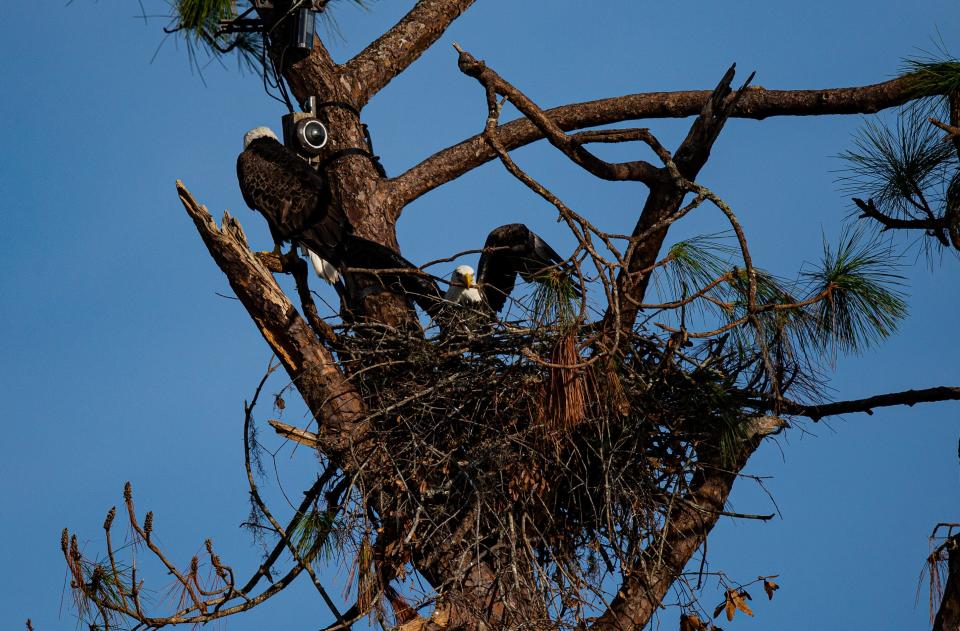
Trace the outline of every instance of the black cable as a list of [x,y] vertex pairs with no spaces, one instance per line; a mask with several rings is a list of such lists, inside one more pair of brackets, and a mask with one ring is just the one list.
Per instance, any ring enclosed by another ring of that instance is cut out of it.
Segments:
[[[347,149],[333,154],[321,163],[321,169],[334,160],[347,155],[364,155],[370,159],[380,176],[386,178],[387,176],[385,169],[382,164],[379,156],[374,153],[372,139],[367,125],[361,122],[365,141],[369,150],[355,149]],[[325,101],[315,105],[315,112],[324,107],[336,107],[347,110],[359,119],[360,117],[360,111],[350,103],[342,101]]]
[[318,170],[324,170],[332,163],[341,158],[352,155],[359,155],[368,158],[372,163],[381,177],[386,177],[385,170],[380,162],[379,157],[364,149],[356,148],[347,148],[333,153],[322,160],[318,165]]

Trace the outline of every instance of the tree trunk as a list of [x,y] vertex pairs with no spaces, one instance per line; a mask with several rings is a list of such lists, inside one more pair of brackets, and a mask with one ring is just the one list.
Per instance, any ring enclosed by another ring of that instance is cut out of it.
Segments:
[[933,624],[933,631],[960,631],[960,535],[953,535],[943,546],[948,556],[948,578],[941,599],[941,603]]

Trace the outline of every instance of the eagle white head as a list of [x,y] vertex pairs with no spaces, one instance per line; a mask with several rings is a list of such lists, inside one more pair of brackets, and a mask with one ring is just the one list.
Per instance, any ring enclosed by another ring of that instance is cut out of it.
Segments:
[[468,265],[460,265],[454,271],[451,276],[451,283],[445,295],[446,300],[457,304],[472,305],[477,305],[482,303],[482,296],[475,282],[474,273],[474,269]]
[[244,135],[243,144],[244,151],[246,150],[251,142],[260,138],[272,138],[279,142],[277,135],[270,128],[261,126],[252,129]]

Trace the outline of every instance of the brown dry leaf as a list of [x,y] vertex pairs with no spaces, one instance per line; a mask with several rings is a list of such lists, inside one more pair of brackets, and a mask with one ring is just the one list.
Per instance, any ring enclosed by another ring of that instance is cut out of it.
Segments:
[[[731,595],[731,599],[737,609],[738,609],[750,616],[754,616],[753,612],[746,603],[744,599],[751,599],[750,595],[745,591],[741,590],[739,591],[733,591],[729,592]],[[729,618],[732,619],[732,615],[728,614]]]
[[687,615],[681,615],[680,622],[680,631],[707,631],[707,627],[697,614],[691,614]]
[[429,620],[419,617],[412,620],[402,624],[396,627],[396,631],[421,631],[426,625]]
[[279,395],[276,395],[274,404],[277,409],[281,410],[281,411],[285,409],[285,402],[283,398]]
[[437,625],[441,627],[447,627],[449,620],[449,607],[443,606],[438,606],[431,615],[431,620]]
[[779,589],[779,585],[773,582],[768,579],[764,579],[764,589],[768,597],[768,600],[772,600],[775,591]]
[[728,621],[732,621],[737,608],[736,604],[735,604],[731,594],[733,590],[731,590],[726,593],[725,600],[725,604],[724,608]]

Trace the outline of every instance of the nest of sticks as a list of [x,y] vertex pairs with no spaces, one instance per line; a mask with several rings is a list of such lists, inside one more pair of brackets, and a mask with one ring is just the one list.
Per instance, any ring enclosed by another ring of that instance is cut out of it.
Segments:
[[738,379],[744,369],[710,343],[678,355],[668,339],[638,332],[623,343],[615,361],[591,350],[592,332],[572,326],[526,328],[492,325],[469,335],[440,335],[430,339],[353,326],[342,333],[341,361],[368,405],[372,437],[383,450],[372,479],[393,480],[392,488],[358,489],[360,522],[354,529],[370,533],[369,506],[376,506],[383,527],[405,534],[389,551],[402,560],[429,553],[435,544],[480,550],[496,576],[508,576],[541,595],[554,620],[559,610],[573,623],[595,602],[604,577],[634,566],[653,533],[664,526],[670,501],[688,487],[707,448],[715,455],[735,447],[748,417]]

